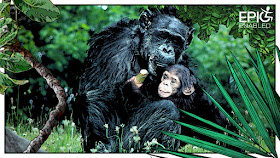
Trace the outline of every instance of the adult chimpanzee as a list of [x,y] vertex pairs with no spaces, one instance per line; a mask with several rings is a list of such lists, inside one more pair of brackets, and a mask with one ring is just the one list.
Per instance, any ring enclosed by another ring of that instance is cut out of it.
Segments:
[[[107,28],[103,31],[97,34],[93,35],[89,42],[89,48],[87,57],[84,64],[83,73],[80,79],[78,95],[76,99],[76,104],[73,108],[74,114],[74,118],[81,127],[82,135],[85,141],[84,146],[85,151],[88,152],[95,146],[95,142],[102,141],[106,146],[108,150],[112,150],[111,148],[116,141],[106,138],[104,124],[109,124],[109,136],[115,127],[123,122],[127,128],[134,126],[126,123],[126,116],[123,116],[119,111],[116,105],[123,99],[117,96],[118,86],[123,84],[130,78],[138,73],[142,69],[147,69],[151,75],[148,77],[146,85],[153,85],[157,82],[158,78],[157,74],[162,71],[166,66],[178,63],[184,58],[184,50],[187,49],[192,39],[193,28],[190,23],[186,24],[178,19],[175,8],[167,7],[160,11],[156,10],[152,11],[148,10],[142,13],[139,20],[121,20],[116,24]],[[166,118],[159,129],[166,129],[166,131],[176,130],[179,126],[171,121],[174,117],[168,113],[173,113],[178,111],[176,107],[166,109],[154,106],[154,111],[160,114],[158,117]],[[143,121],[155,116],[144,112],[141,116]],[[153,129],[153,123],[145,125],[147,129]],[[154,133],[155,137],[160,132],[156,131]],[[166,135],[163,139],[169,140]]]
[[[161,140],[164,135],[159,133],[155,136],[153,132],[149,131],[145,124],[153,124],[153,130],[157,131],[158,129],[163,130],[161,126],[162,120],[157,115],[162,113],[157,114],[154,109],[158,108],[158,106],[162,106],[162,109],[173,109],[173,113],[169,113],[173,116],[174,120],[179,120],[183,122],[195,125],[203,126],[207,126],[198,120],[180,113],[174,109],[174,107],[184,110],[216,123],[224,127],[232,128],[232,125],[227,122],[225,117],[214,105],[203,91],[201,83],[197,80],[192,71],[182,65],[176,64],[169,67],[163,72],[160,83],[150,88],[156,89],[158,95],[149,98],[141,92],[143,84],[137,84],[135,81],[135,77],[133,77],[125,83],[120,93],[127,98],[123,103],[124,107],[122,110],[126,115],[133,114],[130,120],[130,124],[140,126],[138,134],[146,140],[150,140],[154,137],[158,136],[157,138],[163,145],[168,146],[167,139]],[[214,143],[217,141],[192,131],[182,126],[174,129],[174,132],[180,133],[184,135],[194,136]],[[144,114],[148,115],[155,115],[151,118],[147,122],[140,116]],[[133,134],[127,133],[125,139],[131,138]],[[208,125],[208,128],[212,127]],[[129,144],[123,144],[126,146]]]

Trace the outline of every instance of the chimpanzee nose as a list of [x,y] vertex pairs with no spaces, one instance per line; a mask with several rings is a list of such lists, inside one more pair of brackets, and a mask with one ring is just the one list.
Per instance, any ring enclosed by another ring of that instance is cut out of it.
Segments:
[[165,44],[164,44],[160,46],[160,50],[162,50],[162,52],[166,55],[174,55],[174,50],[172,46],[169,46]]
[[166,80],[164,80],[163,83],[164,85],[169,86],[170,85],[170,81]]
[[164,44],[160,46],[159,49],[160,50],[158,56],[159,57],[158,60],[158,64],[164,67],[168,66],[169,65],[175,64],[175,55],[174,48],[171,46],[169,46],[165,44]]
[[174,50],[173,47],[164,47],[163,50],[163,52],[169,55],[173,55],[174,54]]

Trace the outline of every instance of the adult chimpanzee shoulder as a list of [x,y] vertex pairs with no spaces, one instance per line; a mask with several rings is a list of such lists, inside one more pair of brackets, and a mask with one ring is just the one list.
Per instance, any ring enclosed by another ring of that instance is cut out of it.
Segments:
[[[108,150],[114,151],[113,147],[116,140],[106,138],[104,124],[109,124],[108,133],[113,136],[115,126],[124,123],[128,129],[134,125],[127,122],[123,122],[127,116],[122,116],[118,109],[117,103],[124,98],[117,96],[118,85],[121,85],[130,78],[138,73],[142,69],[146,69],[151,73],[147,82],[156,82],[159,72],[169,65],[172,65],[181,61],[185,50],[189,45],[192,39],[193,28],[189,25],[184,23],[178,19],[175,8],[166,8],[161,11],[144,11],[141,15],[139,20],[122,20],[115,24],[105,29],[101,32],[92,36],[89,42],[89,48],[87,57],[85,61],[83,70],[79,85],[79,90],[75,106],[73,106],[74,118],[81,127],[82,135],[85,141],[84,148],[86,152],[90,152],[90,149],[95,147],[95,142],[102,141]],[[154,137],[161,129],[174,130],[179,126],[170,121],[175,118],[170,113],[176,113],[179,111],[174,105],[164,109],[167,111],[162,112],[162,108],[155,105],[149,109],[142,109],[143,113],[140,119],[141,121],[150,120],[146,125],[145,129],[154,129],[156,126],[153,126],[154,112],[160,111],[156,117],[165,118],[160,128],[158,125]],[[171,138],[165,137],[165,142]],[[143,137],[141,141],[146,141]]]

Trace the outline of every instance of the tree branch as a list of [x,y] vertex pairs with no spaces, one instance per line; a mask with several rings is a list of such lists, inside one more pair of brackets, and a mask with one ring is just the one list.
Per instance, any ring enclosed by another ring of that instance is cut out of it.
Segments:
[[26,60],[30,63],[33,68],[35,68],[38,73],[46,80],[48,85],[53,89],[58,99],[58,103],[55,110],[51,111],[50,114],[49,118],[46,123],[44,127],[40,131],[39,135],[31,141],[29,145],[25,151],[24,150],[25,153],[36,152],[40,149],[41,145],[46,141],[48,137],[51,133],[51,131],[55,125],[56,122],[59,118],[64,112],[66,105],[66,97],[64,89],[60,86],[60,83],[45,66],[44,66],[30,53],[24,48],[20,46],[19,42],[18,41],[8,46],[9,50],[15,52],[20,53],[23,57]]

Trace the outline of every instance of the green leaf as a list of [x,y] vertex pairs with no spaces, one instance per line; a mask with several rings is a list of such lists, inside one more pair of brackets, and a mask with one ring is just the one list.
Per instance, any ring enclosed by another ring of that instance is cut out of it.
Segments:
[[184,142],[187,143],[197,146],[201,148],[202,148],[215,152],[220,153],[227,156],[232,157],[252,158],[252,156],[248,155],[246,155],[242,153],[229,149],[226,148],[215,144],[204,141],[194,138],[186,136],[173,133],[164,132],[163,130],[163,133],[174,138]]
[[[2,13],[7,6],[9,6],[9,3],[0,3],[0,13]],[[1,15],[2,15],[3,14],[1,14]]]
[[235,71],[227,58],[226,57],[227,63],[233,76],[239,91],[244,102],[254,123],[255,123],[258,130],[263,139],[267,146],[274,155],[278,155],[277,154],[275,150],[274,146],[264,125],[254,107],[243,87]]
[[274,123],[274,121],[271,113],[269,108],[268,107],[267,102],[261,94],[246,72],[242,67],[234,55],[231,53],[236,65],[239,70],[239,71],[252,94],[257,103],[257,104],[261,110],[268,122],[274,131],[277,135],[278,137],[280,136],[278,132]]
[[200,133],[204,135],[212,138],[216,140],[218,140],[225,143],[236,147],[242,149],[265,156],[270,156],[266,153],[265,153],[257,148],[245,142],[239,140],[235,138],[233,138],[224,134],[219,133],[208,129],[206,128],[194,126],[189,124],[183,123],[179,121],[175,121],[175,122],[180,124],[183,126],[187,127],[196,132]]
[[270,33],[268,34],[275,34],[275,30],[270,30],[266,32]]
[[4,95],[4,93],[8,87],[6,86],[4,86],[0,85],[0,94]]
[[0,53],[0,67],[1,67],[15,73],[17,73],[25,71],[30,69],[33,67],[18,53],[16,53],[10,56],[10,55],[2,53]]
[[242,132],[246,135],[247,133],[235,122],[237,121],[233,121],[235,120],[223,109],[219,103],[214,100],[214,98],[213,98],[204,90],[203,90],[210,99],[216,106],[217,107],[218,107],[223,114],[228,118],[230,122]]
[[60,12],[58,8],[52,4],[52,2],[48,0],[14,0],[14,2],[15,6],[31,19],[38,22],[52,22],[56,20],[60,15]]
[[279,62],[280,60],[280,51],[278,46],[277,45],[276,49],[278,57]]
[[261,40],[261,37],[258,35],[253,35],[254,38],[258,40]]
[[262,30],[258,29],[257,32],[260,36],[266,36],[264,32]]
[[206,29],[208,26],[206,23],[201,25],[201,29]]
[[273,36],[267,39],[268,42],[273,41],[275,40],[275,36]]
[[[233,111],[236,115],[238,119],[242,124],[244,128],[245,128],[247,132],[245,133],[244,133],[242,129],[241,131],[248,136],[249,136],[253,139],[256,144],[258,144],[258,141],[254,133],[245,119],[241,113],[238,108],[235,104],[233,100],[232,100],[230,96],[221,84],[217,79],[215,76],[216,75],[212,75],[218,87],[222,93],[225,98],[232,109]],[[248,131],[248,135],[247,133]]]
[[205,17],[201,20],[206,21],[210,20],[211,16],[206,16],[208,17]]
[[0,73],[0,90],[1,94],[3,94],[5,90],[9,87],[12,87],[17,85],[21,85],[25,84],[29,82],[28,80],[19,80],[11,79],[8,75],[1,72]]
[[224,17],[222,20],[222,22],[226,22],[226,21],[228,18],[229,17]]
[[275,46],[275,42],[273,40],[271,43],[270,41],[267,45],[267,47],[274,47]]
[[226,27],[228,28],[230,24],[230,20],[228,19],[227,18]]
[[252,62],[257,74],[259,73],[258,68],[257,70],[257,65],[256,60],[252,54],[246,46],[245,47],[250,57],[251,61]]
[[1,18],[0,23],[0,47],[2,47],[10,41],[14,39],[16,37],[18,30],[18,28],[14,21],[10,18],[5,18],[2,20]]
[[250,142],[254,143],[248,139],[244,138],[241,136],[225,128],[210,121],[202,118],[196,115],[185,111],[180,109],[180,111],[181,111],[185,114],[194,118],[207,124],[218,129],[222,131],[230,134],[234,136],[249,142]]
[[220,15],[216,13],[212,13],[213,16],[217,18],[218,18],[222,17]]
[[261,60],[260,54],[259,53],[257,49],[257,58],[256,56],[257,62],[259,73],[259,77],[264,89],[270,109],[272,112],[272,113],[276,119],[280,120],[280,116],[279,105],[278,105],[273,91],[274,91],[271,86],[263,64]]

